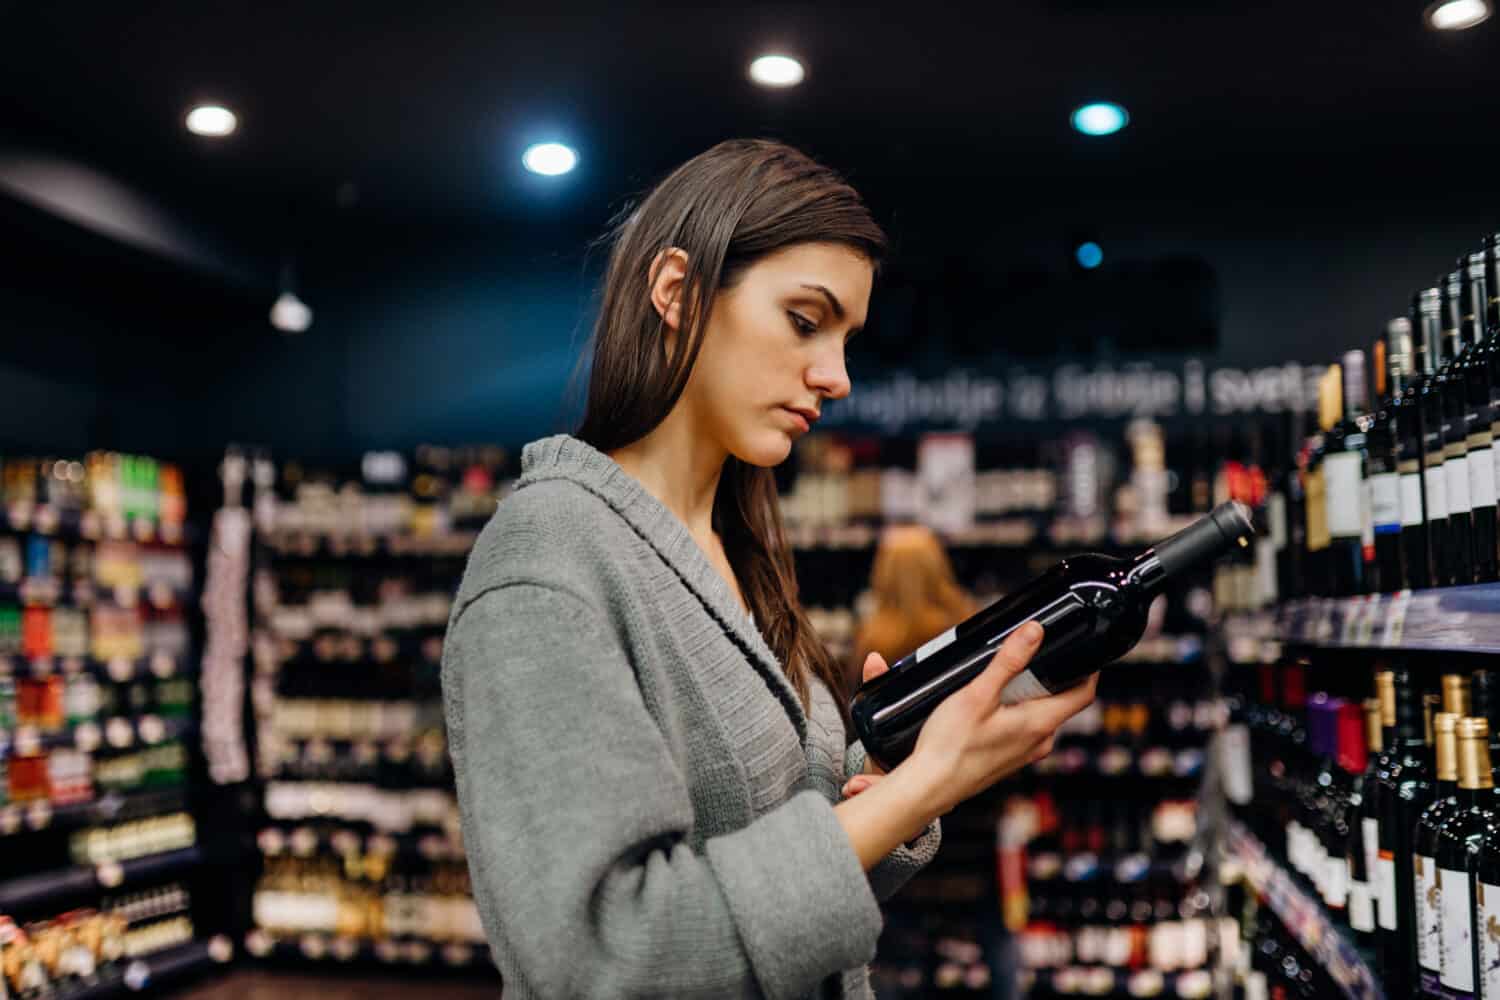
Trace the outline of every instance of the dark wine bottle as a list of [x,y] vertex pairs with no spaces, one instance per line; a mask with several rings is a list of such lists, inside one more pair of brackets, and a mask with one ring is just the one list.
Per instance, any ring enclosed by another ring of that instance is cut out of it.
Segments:
[[1457,789],[1456,726],[1459,716],[1443,711],[1433,717],[1433,739],[1435,744],[1436,782],[1434,800],[1423,810],[1414,834],[1414,885],[1420,985],[1424,995],[1440,999],[1441,953],[1441,908],[1438,892],[1436,859],[1439,832],[1446,819],[1458,809]]
[[1346,854],[1349,924],[1362,948],[1374,949],[1376,924],[1373,880],[1378,849],[1378,821],[1373,812],[1378,756],[1383,747],[1378,699],[1366,699],[1360,707],[1361,738],[1365,740],[1366,762],[1362,772],[1353,775],[1349,800],[1349,837]]
[[1476,932],[1475,909],[1478,858],[1486,831],[1495,822],[1495,794],[1488,749],[1489,729],[1486,719],[1464,718],[1457,723],[1459,784],[1458,807],[1441,826],[1437,850],[1438,880],[1437,890],[1442,918],[1442,970],[1440,979],[1445,999],[1470,1000],[1477,996],[1476,970],[1479,966],[1479,936]]
[[1474,582],[1473,521],[1468,469],[1466,424],[1467,392],[1461,357],[1463,350],[1461,314],[1462,272],[1455,270],[1448,275],[1443,285],[1442,308],[1442,352],[1444,361],[1435,380],[1442,398],[1442,427],[1450,543],[1450,563],[1447,584],[1460,585]]
[[849,705],[856,732],[872,759],[889,769],[909,756],[923,723],[939,703],[981,673],[1006,637],[1027,621],[1035,620],[1046,629],[1042,642],[1026,669],[1010,681],[1002,693],[1002,702],[1009,704],[1053,694],[1073,686],[1132,648],[1145,630],[1149,603],[1171,581],[1251,542],[1254,532],[1247,507],[1233,500],[1218,507],[1202,519],[1130,560],[1092,554],[1070,557],[1020,589],[940,635],[891,666],[890,671],[862,685]]
[[[1403,357],[1411,350],[1409,321],[1402,319],[1388,325],[1385,336],[1374,343],[1376,358],[1373,368],[1376,385],[1376,410],[1367,439],[1367,482],[1371,499],[1371,516],[1375,557],[1375,585],[1380,592],[1391,593],[1407,588],[1406,555],[1403,546],[1402,480],[1398,451],[1399,444],[1396,419],[1396,403],[1404,386],[1402,373]],[[1420,477],[1413,471],[1412,480],[1417,489],[1418,512],[1420,508]]]
[[1319,381],[1318,396],[1318,423],[1313,435],[1307,440],[1302,478],[1304,486],[1306,531],[1306,550],[1304,562],[1306,592],[1314,596],[1329,596],[1333,593],[1326,485],[1323,464],[1327,435],[1338,421],[1341,407],[1340,368],[1332,364]]
[[1492,345],[1486,340],[1487,286],[1485,252],[1475,252],[1465,258],[1461,297],[1461,331],[1465,345],[1462,366],[1466,397],[1465,428],[1473,528],[1473,556],[1476,582],[1491,582],[1500,577],[1500,568],[1497,564],[1497,527],[1496,480],[1491,408],[1492,380],[1489,352]]
[[[1487,826],[1480,844],[1475,888],[1474,911],[1479,963],[1476,975],[1476,992],[1483,997],[1500,997],[1500,817]],[[1495,761],[1500,761],[1500,678],[1493,672],[1481,669],[1474,672],[1472,685],[1474,716],[1489,721],[1489,750],[1492,770]]]
[[1451,543],[1445,470],[1442,393],[1436,377],[1442,362],[1442,306],[1440,288],[1432,287],[1418,292],[1414,305],[1414,330],[1419,378],[1410,391],[1417,396],[1418,428],[1422,438],[1424,489],[1424,504],[1431,562],[1428,586],[1441,586],[1448,583],[1451,573]]
[[1378,911],[1383,969],[1383,983],[1388,996],[1411,997],[1417,988],[1413,847],[1413,835],[1417,820],[1433,795],[1431,771],[1423,735],[1423,698],[1409,669],[1395,669],[1389,688],[1381,687],[1382,711],[1386,712],[1386,700],[1389,696],[1396,734],[1388,764],[1380,773],[1379,810]]
[[1323,472],[1328,524],[1330,576],[1333,596],[1353,596],[1366,592],[1366,581],[1363,540],[1367,437],[1367,395],[1364,351],[1352,350],[1344,354],[1340,370],[1342,418],[1326,435]]

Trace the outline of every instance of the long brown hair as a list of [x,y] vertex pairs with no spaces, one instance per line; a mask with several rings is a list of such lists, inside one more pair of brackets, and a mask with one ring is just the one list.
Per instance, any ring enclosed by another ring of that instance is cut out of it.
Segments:
[[922,525],[901,525],[886,530],[876,550],[871,575],[871,593],[876,605],[868,620],[861,624],[856,639],[856,652],[860,657],[872,650],[893,662],[974,612],[974,603],[958,584],[951,562],[934,531]]
[[[849,246],[879,268],[887,240],[858,193],[836,173],[788,145],[762,140],[726,141],[689,160],[660,182],[615,228],[596,326],[585,413],[576,436],[601,451],[611,451],[643,438],[666,418],[684,391],[701,346],[714,295],[731,287],[757,260],[794,245],[816,242]],[[791,553],[785,541],[773,472],[729,457],[723,469],[714,502],[713,521],[746,600],[772,652],[777,656],[806,708],[810,703],[810,677],[822,679],[844,711],[848,691],[841,670],[815,635],[801,607]],[[675,247],[687,257],[680,328],[668,357],[666,324],[651,301],[651,268],[659,253]]]

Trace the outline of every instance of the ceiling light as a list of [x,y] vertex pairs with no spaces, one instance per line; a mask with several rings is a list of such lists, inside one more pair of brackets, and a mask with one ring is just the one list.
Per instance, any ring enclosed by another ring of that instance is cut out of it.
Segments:
[[233,133],[237,126],[237,119],[234,113],[225,107],[214,105],[202,105],[192,109],[186,117],[186,127],[195,134],[208,137],[224,137]]
[[1473,27],[1487,20],[1492,15],[1492,8],[1489,0],[1440,0],[1427,6],[1424,16],[1429,26],[1437,30],[1462,30]]
[[1096,268],[1102,263],[1103,257],[1102,249],[1098,243],[1092,241],[1088,241],[1078,245],[1075,250],[1075,259],[1082,268],[1090,270]]
[[1096,102],[1080,106],[1071,114],[1071,123],[1074,129],[1083,134],[1093,136],[1109,135],[1122,129],[1129,122],[1129,116],[1124,107],[1113,102]]
[[270,322],[278,330],[288,333],[303,333],[312,325],[312,310],[291,292],[283,292],[274,303],[270,312]]
[[805,78],[805,69],[799,61],[791,57],[777,54],[768,54],[755,59],[749,67],[749,75],[752,81],[763,86],[775,88],[785,88],[799,85]]
[[531,172],[546,176],[555,176],[565,174],[573,170],[578,162],[577,153],[568,146],[557,143],[541,143],[530,146],[523,155],[523,164]]

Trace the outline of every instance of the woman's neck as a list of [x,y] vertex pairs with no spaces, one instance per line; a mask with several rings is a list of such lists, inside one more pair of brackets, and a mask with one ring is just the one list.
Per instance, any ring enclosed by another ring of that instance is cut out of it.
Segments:
[[681,519],[694,537],[705,540],[713,537],[712,517],[714,501],[727,453],[721,447],[707,440],[679,406],[660,424],[642,439],[608,453],[610,457],[643,485],[645,489]]

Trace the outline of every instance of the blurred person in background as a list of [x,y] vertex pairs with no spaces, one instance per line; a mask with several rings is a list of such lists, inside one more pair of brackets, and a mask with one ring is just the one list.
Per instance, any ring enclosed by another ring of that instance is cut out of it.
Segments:
[[978,611],[975,603],[958,584],[951,562],[937,535],[927,526],[912,524],[889,527],[882,533],[873,562],[870,589],[872,611],[857,629],[854,647],[855,657],[850,666],[851,681],[858,683],[860,667],[873,652],[892,664],[929,640]]

